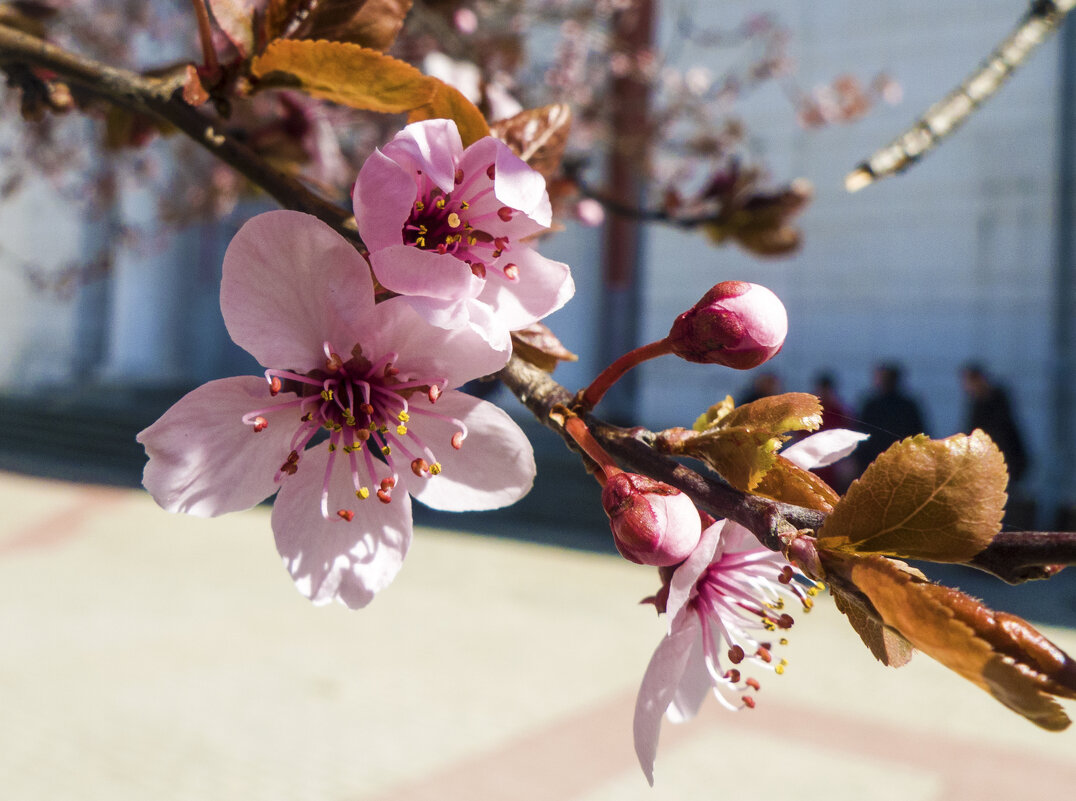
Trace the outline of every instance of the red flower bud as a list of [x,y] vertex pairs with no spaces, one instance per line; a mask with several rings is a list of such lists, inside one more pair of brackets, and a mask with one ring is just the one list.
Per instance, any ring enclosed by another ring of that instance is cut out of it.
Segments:
[[609,517],[616,547],[624,557],[636,563],[658,566],[675,565],[687,558],[699,542],[702,530],[700,516],[691,500],[674,487],[639,474],[618,473],[608,478],[602,493],[602,504]]
[[678,317],[670,330],[668,341],[673,353],[691,362],[720,364],[737,369],[748,369],[758,366],[774,356],[782,347],[787,331],[787,314],[779,298],[767,288],[747,282],[725,281],[715,286],[693,307]]

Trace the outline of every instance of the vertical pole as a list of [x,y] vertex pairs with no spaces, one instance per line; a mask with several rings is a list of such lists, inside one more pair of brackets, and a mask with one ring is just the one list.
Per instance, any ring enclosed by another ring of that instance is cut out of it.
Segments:
[[[639,276],[643,226],[638,220],[612,214],[605,225],[602,272],[603,287],[597,337],[598,352],[603,366],[639,344]],[[648,113],[650,85],[633,70],[612,80],[610,104],[611,132],[607,165],[607,196],[636,208],[644,203],[650,140]],[[650,50],[654,36],[656,0],[637,0],[630,8],[616,13],[612,21],[613,37],[612,51],[631,55]],[[633,421],[637,410],[635,374],[630,373],[610,392],[604,413],[611,420]]]
[[[1076,429],[1073,419],[1076,410],[1073,371],[1076,366],[1076,349],[1074,345],[1073,294],[1076,283],[1076,185],[1076,44],[1076,15],[1070,15],[1063,24],[1059,39],[1060,48],[1058,86],[1058,107],[1056,137],[1058,147],[1055,196],[1051,381],[1051,426],[1053,441],[1046,456],[1048,460],[1043,513],[1059,516],[1065,505],[1072,502],[1074,467],[1076,462]],[[1053,526],[1054,520],[1042,521]]]

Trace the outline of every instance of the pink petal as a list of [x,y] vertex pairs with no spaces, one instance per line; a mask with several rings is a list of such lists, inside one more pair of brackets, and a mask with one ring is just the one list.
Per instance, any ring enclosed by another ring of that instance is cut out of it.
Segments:
[[[666,718],[673,723],[680,723],[688,721],[696,716],[705,698],[714,687],[714,681],[707,667],[702,637],[697,635],[694,639],[682,676],[666,712]],[[698,622],[697,616],[691,613]]]
[[670,582],[666,608],[666,612],[671,628],[672,622],[689,599],[700,576],[712,562],[722,534],[726,521],[720,519],[704,530],[698,544],[692,553],[674,572]]
[[419,311],[411,307],[413,299],[400,297],[385,301],[377,305],[360,339],[366,352],[372,359],[385,352],[394,352],[398,354],[396,365],[403,375],[415,380],[444,380],[449,388],[457,387],[469,380],[494,373],[506,364],[510,354],[510,349],[495,350],[479,332],[462,321],[463,327],[447,330],[430,325]]
[[460,167],[467,176],[475,170],[484,169],[490,164],[495,164],[494,193],[499,205],[520,211],[544,229],[551,225],[551,208],[544,177],[511,151],[505,143],[493,137],[487,137],[477,141],[467,148],[460,159]]
[[562,307],[574,295],[575,287],[568,265],[545,258],[529,247],[516,247],[497,261],[497,267],[514,262],[518,267],[518,280],[510,281],[492,269],[479,299],[492,307],[498,320],[510,330],[516,330],[527,326]]
[[860,442],[868,438],[867,434],[844,429],[829,429],[809,436],[782,451],[781,455],[803,469],[812,469],[826,466],[850,454]]
[[418,193],[415,174],[379,151],[375,151],[367,159],[360,170],[352,193],[353,207],[359,233],[370,252],[394,245],[403,245],[403,228],[409,217]]
[[[469,511],[496,509],[513,503],[530,491],[536,471],[532,447],[517,424],[503,411],[492,404],[456,391],[450,391],[443,394],[434,405],[419,399],[412,404],[411,427],[433,451],[442,466],[441,474],[428,478],[418,478],[410,474],[406,477],[409,489],[416,499],[433,508],[448,511]],[[456,424],[422,415],[420,409],[429,409],[441,415],[462,420],[468,428],[468,434],[459,451],[451,446],[452,436],[459,430]]]
[[430,297],[445,300],[458,300],[477,296],[482,290],[483,280],[475,276],[467,264],[454,256],[400,244],[391,246],[371,253],[371,261],[374,273],[381,284],[391,291],[404,295]]
[[[388,586],[400,569],[412,538],[411,505],[406,492],[394,491],[390,504],[384,504],[373,495],[363,501],[356,498],[347,457],[337,452],[329,485],[329,520],[321,515],[321,494],[329,452],[326,445],[307,449],[296,474],[285,479],[273,508],[272,523],[277,548],[300,593],[318,605],[336,600],[353,609],[365,607],[378,592]],[[354,520],[346,521],[335,514],[340,508],[354,511]]]
[[662,720],[678,689],[699,632],[697,616],[684,609],[678,617],[672,631],[659,644],[652,657],[642,680],[636,703],[633,728],[635,749],[642,769],[652,787],[654,782],[653,772]]
[[137,435],[137,441],[143,444],[149,457],[142,483],[160,506],[169,511],[208,517],[252,507],[276,491],[275,473],[289,452],[291,439],[298,425],[298,413],[293,409],[262,413],[268,422],[267,429],[257,433],[240,419],[245,414],[273,404],[265,379],[254,377],[236,377],[212,381],[190,392],[170,408],[160,419]]
[[225,254],[221,290],[221,309],[231,338],[267,367],[308,369],[323,362],[323,343],[328,340],[341,350],[349,350],[352,325],[373,307],[373,289],[367,264],[348,241],[314,216],[292,211],[274,211],[258,215],[246,223],[234,237]]
[[451,192],[455,185],[455,172],[458,160],[463,151],[462,143],[455,121],[444,119],[433,119],[409,124],[382,149],[384,155],[406,167],[410,172],[420,171],[430,178],[445,193]]

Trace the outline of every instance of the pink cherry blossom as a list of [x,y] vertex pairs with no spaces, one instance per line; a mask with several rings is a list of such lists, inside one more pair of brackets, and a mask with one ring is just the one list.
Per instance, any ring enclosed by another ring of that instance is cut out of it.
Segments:
[[213,381],[189,393],[137,437],[150,455],[142,483],[165,510],[209,517],[251,507],[278,491],[271,519],[277,547],[300,592],[317,604],[337,600],[354,609],[364,606],[397,574],[412,538],[410,495],[434,508],[455,511],[493,509],[513,503],[530,489],[535,471],[532,449],[519,427],[498,407],[453,389],[468,380],[498,370],[507,360],[470,327],[446,331],[430,326],[399,297],[376,304],[368,264],[347,241],[312,215],[279,210],[254,217],[236,234],[224,258],[220,305],[231,337],[267,368],[264,377],[236,377]]
[[410,124],[387,145],[370,156],[361,169],[352,194],[359,233],[368,248],[374,274],[384,287],[403,296],[434,325],[448,329],[470,326],[482,331],[494,348],[506,351],[510,346],[509,332],[528,326],[562,306],[575,292],[568,266],[541,256],[527,243],[528,238],[550,227],[551,209],[544,179],[494,137],[485,137],[464,149],[454,121],[438,119]]
[[[786,601],[794,601],[807,611],[818,588],[780,554],[764,548],[748,530],[730,521],[720,520],[707,527],[695,551],[671,574],[665,611],[670,621],[668,634],[657,647],[642,680],[635,711],[634,732],[636,754],[651,786],[662,716],[679,723],[694,717],[710,689],[722,704],[731,710],[755,706],[755,694],[761,685],[754,673],[784,673],[787,663],[777,650],[787,642],[783,632],[793,626],[793,618],[786,610]],[[782,454],[806,470],[824,466],[847,455],[866,435],[841,429],[834,429],[811,436],[785,450]]]

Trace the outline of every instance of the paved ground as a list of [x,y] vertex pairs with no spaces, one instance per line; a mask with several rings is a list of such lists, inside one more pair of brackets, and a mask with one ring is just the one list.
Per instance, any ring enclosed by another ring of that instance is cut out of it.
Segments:
[[[651,572],[612,556],[433,530],[421,530],[398,581],[363,612],[312,607],[294,591],[276,556],[264,508],[210,522],[165,514],[139,491],[70,484],[0,472],[0,796],[4,801],[222,799],[366,801],[583,801],[823,797],[834,799],[995,799],[1069,797],[1076,782],[1076,732],[1043,733],[921,655],[898,672],[877,665],[826,601],[792,629],[789,673],[764,685],[757,710],[732,715],[709,700],[698,720],[665,729],[655,790],[647,786],[631,752],[630,720],[635,689],[662,626],[637,600],[653,589]],[[1051,629],[1052,637],[1076,654],[1076,630]]]

